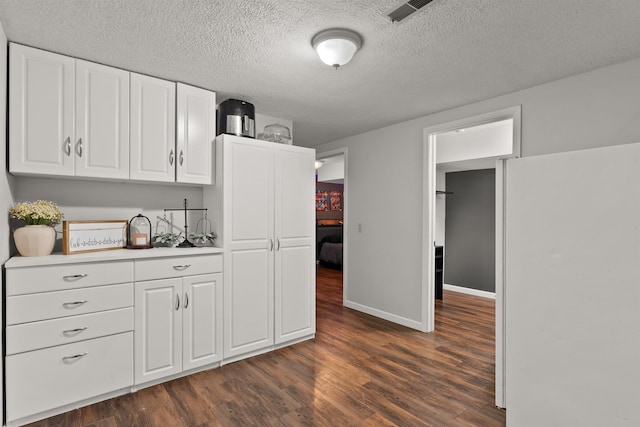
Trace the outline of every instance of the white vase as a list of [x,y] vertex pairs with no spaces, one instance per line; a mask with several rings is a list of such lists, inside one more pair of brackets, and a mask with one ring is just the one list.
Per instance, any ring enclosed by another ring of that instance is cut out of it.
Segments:
[[51,254],[56,240],[56,233],[53,227],[46,225],[26,225],[26,226],[16,229],[13,234],[16,247],[19,252],[22,256],[45,256]]

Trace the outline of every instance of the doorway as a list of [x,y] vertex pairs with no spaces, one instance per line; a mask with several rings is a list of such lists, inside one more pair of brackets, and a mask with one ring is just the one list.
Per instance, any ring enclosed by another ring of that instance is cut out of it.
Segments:
[[347,148],[318,153],[316,157],[316,260],[319,265],[328,268],[341,271],[342,281],[342,291],[343,303],[347,294],[347,244],[348,240],[347,233],[347,206],[348,202],[347,157]]
[[[521,106],[517,106],[505,109],[462,119],[430,127],[424,129],[423,184],[424,188],[423,201],[423,264],[422,269],[423,303],[422,321],[424,330],[428,333],[434,329],[435,286],[435,272],[436,188],[436,162],[467,161],[481,158],[490,159],[495,162],[495,214],[496,218],[495,237],[496,345],[496,388],[495,392],[496,406],[505,408],[505,359],[504,346],[505,338],[504,315],[505,311],[504,300],[505,279],[504,264],[504,177],[505,159],[520,156],[521,126]],[[468,129],[505,120],[511,120],[511,137],[510,144],[497,147],[486,141],[469,145],[451,140],[446,142],[448,136],[453,136],[457,133],[464,133]],[[435,144],[440,136],[440,148]]]

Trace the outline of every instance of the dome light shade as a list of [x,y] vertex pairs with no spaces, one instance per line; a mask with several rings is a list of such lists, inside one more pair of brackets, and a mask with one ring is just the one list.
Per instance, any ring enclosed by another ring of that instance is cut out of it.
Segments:
[[332,29],[319,32],[312,40],[312,45],[317,52],[321,60],[326,64],[337,68],[349,62],[362,45],[362,40],[360,36],[353,31],[342,29]]

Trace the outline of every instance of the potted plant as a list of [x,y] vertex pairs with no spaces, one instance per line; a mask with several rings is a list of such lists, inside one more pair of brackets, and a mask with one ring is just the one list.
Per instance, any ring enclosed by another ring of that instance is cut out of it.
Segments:
[[157,247],[174,247],[180,242],[181,238],[181,234],[171,233],[161,233],[152,237],[151,242],[152,242],[152,246]]
[[48,255],[52,252],[56,238],[56,232],[53,227],[61,222],[63,216],[58,206],[53,202],[42,200],[38,200],[33,202],[22,202],[14,204],[9,210],[9,216],[25,222],[25,226],[16,229],[13,234],[16,247],[19,253],[23,256],[41,256]]
[[207,233],[189,233],[189,240],[197,246],[214,246],[217,236],[215,232],[211,232]]

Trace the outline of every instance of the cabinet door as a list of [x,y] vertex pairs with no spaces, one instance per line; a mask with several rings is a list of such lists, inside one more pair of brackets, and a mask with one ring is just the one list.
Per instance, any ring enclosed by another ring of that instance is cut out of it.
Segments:
[[232,250],[225,257],[224,308],[224,358],[231,358],[272,347],[274,342],[273,329],[273,276],[272,269],[273,261],[272,252],[264,248],[259,249]]
[[204,184],[212,184],[212,164],[213,146],[216,134],[216,97],[214,92],[178,83],[177,88],[177,158],[176,181],[181,183]]
[[191,276],[183,278],[183,370],[187,370],[213,363],[218,362],[222,359],[222,301],[223,291],[222,274],[210,274],[199,276]]
[[175,83],[131,72],[130,159],[130,179],[163,182],[175,182],[175,99],[176,87]]
[[74,147],[76,159],[76,176],[104,178],[112,178],[129,179],[129,72],[81,60],[76,60],[76,139]]
[[315,210],[314,206],[315,184],[315,150],[283,145],[278,145],[277,150],[275,173],[275,236],[276,240],[275,251],[275,340],[277,344],[315,334]]
[[72,176],[74,172],[74,158],[72,154],[72,145],[74,141],[74,90],[75,59],[15,44],[10,44],[9,97],[9,169],[12,174],[39,174]]
[[135,283],[135,384],[140,384],[182,372],[182,280],[178,278],[143,282]]
[[274,157],[273,144],[242,138],[225,136],[223,144],[223,183],[225,195],[224,208],[224,245],[230,250],[229,255],[224,257],[225,293],[225,344],[224,357],[231,357],[267,348],[273,345],[273,256],[275,245],[273,238],[273,179]]

